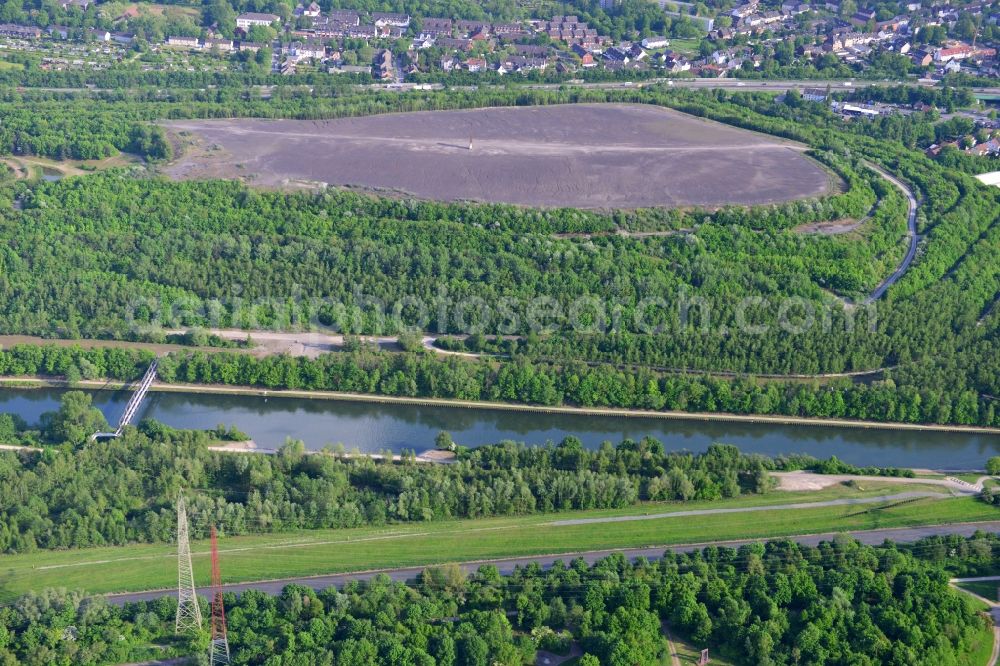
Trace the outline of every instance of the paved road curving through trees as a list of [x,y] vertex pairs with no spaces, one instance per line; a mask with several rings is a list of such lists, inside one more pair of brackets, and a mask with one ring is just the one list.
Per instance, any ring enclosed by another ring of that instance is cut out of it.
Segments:
[[915,196],[910,188],[902,181],[875,164],[865,162],[866,165],[903,192],[908,201],[908,231],[909,245],[906,255],[896,271],[882,282],[865,301],[865,304],[869,304],[881,298],[891,286],[895,284],[906,272],[914,259],[916,254],[918,240],[916,222],[918,204]]

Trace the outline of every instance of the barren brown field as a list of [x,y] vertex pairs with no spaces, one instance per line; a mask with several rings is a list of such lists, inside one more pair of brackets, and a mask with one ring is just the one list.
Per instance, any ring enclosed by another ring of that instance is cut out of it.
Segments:
[[583,104],[404,113],[319,121],[250,119],[183,121],[166,123],[184,147],[183,155],[164,169],[168,176],[185,179],[236,178],[264,187],[344,186],[429,199],[501,202],[532,206],[594,208],[630,208],[660,206],[718,206],[728,204],[762,204],[821,195],[831,187],[831,176],[818,164],[802,154],[802,146],[658,107],[642,105]]

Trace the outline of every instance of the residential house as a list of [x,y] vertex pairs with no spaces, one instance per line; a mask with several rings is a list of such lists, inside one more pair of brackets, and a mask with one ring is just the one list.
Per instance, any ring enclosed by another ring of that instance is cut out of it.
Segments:
[[735,7],[730,13],[730,16],[737,20],[743,19],[755,13],[759,4],[757,0]]
[[280,21],[280,17],[273,14],[251,12],[240,14],[236,19],[236,23],[237,27],[246,30],[254,26],[269,26]]
[[453,21],[449,18],[424,18],[421,23],[421,32],[431,36],[450,35],[453,29]]
[[354,38],[369,39],[373,39],[380,35],[378,28],[376,26],[368,24],[352,26],[346,27],[344,31],[343,36]]
[[313,59],[324,59],[326,55],[326,48],[322,43],[316,42],[297,42],[290,43],[286,52],[298,60]]
[[680,55],[675,53],[663,54],[663,67],[672,73],[678,73],[688,71],[691,69],[691,64],[687,59]]
[[177,36],[169,36],[166,42],[166,46],[186,48],[200,48],[200,42],[197,37]]
[[954,60],[950,60],[944,64],[940,71],[945,74],[953,74],[958,73],[962,70],[961,60],[955,59]]
[[546,57],[550,51],[549,47],[544,45],[522,44],[516,44],[513,47],[516,54],[520,56],[531,57]]
[[514,56],[504,63],[508,71],[515,71],[523,73],[528,71],[537,70],[542,70],[546,69],[548,62],[546,58],[519,56]]
[[909,18],[905,16],[897,16],[893,18],[885,21],[879,21],[875,23],[875,30],[882,32],[892,32],[897,33],[905,31],[909,24]]
[[823,50],[829,52],[843,52],[850,48],[867,45],[880,40],[879,35],[874,33],[845,32],[840,34],[832,35],[823,45]]
[[473,44],[471,40],[467,39],[462,39],[447,37],[440,37],[436,39],[436,45],[442,48],[456,50],[467,51],[471,50]]
[[770,11],[762,13],[749,15],[740,21],[740,25],[745,27],[758,28],[782,21],[785,17],[779,12]]
[[786,15],[799,15],[811,11],[811,5],[799,2],[786,2],[781,5],[782,12]]
[[823,47],[819,45],[805,45],[797,49],[797,54],[802,57],[812,60],[823,55],[824,51]]
[[489,29],[490,25],[488,22],[471,20],[456,20],[454,23],[454,27],[457,32],[462,35],[467,36],[484,29]]
[[701,66],[696,73],[700,76],[708,78],[721,78],[725,76],[726,70],[723,66],[710,63]]
[[982,156],[1000,155],[1000,140],[994,138],[982,143],[975,145],[967,151],[973,155]]
[[953,60],[960,60],[968,58],[982,58],[996,56],[996,49],[979,47],[966,44],[958,44],[934,50],[934,61],[940,63],[946,63]]
[[909,55],[910,59],[917,67],[927,67],[931,65],[933,61],[933,57],[932,54],[923,49],[915,49]]
[[707,59],[710,62],[717,65],[723,65],[736,56],[736,49],[727,49],[722,51],[718,50],[714,51]]
[[393,79],[395,76],[395,71],[392,53],[389,49],[384,49],[378,57],[376,64],[378,69],[378,75],[380,79],[385,80]]
[[527,33],[521,24],[515,23],[495,23],[490,26],[490,32],[494,35],[499,37],[520,35]]
[[658,36],[644,38],[641,43],[642,47],[649,49],[657,49],[669,46],[669,41],[666,37]]
[[619,46],[615,46],[604,51],[603,56],[606,61],[626,64],[631,61],[630,51]]
[[202,44],[202,48],[211,50],[213,49],[226,52],[235,50],[234,42],[232,40],[224,39],[205,39]]
[[360,16],[357,11],[349,10],[332,10],[327,14],[327,18],[332,21],[339,23],[351,25],[360,25]]
[[372,12],[371,16],[374,25],[378,27],[387,26],[393,26],[405,28],[409,26],[411,19],[408,14],[377,12]]
[[469,58],[464,62],[466,69],[470,72],[477,72],[481,71],[486,68],[487,64],[487,60],[480,58]]
[[849,18],[850,22],[858,26],[865,26],[870,21],[874,21],[876,17],[876,12],[873,10],[859,10]]
[[295,16],[300,16],[312,18],[318,18],[321,14],[321,7],[315,2],[311,2],[307,7],[300,4],[295,8],[294,13]]
[[359,13],[339,10],[333,12],[328,16],[317,18],[313,23],[312,30],[314,34],[324,37],[342,37],[347,36],[354,29],[360,26],[360,18]]
[[41,37],[43,31],[39,28],[34,26],[24,26],[13,24],[0,24],[0,36],[22,39],[37,39]]

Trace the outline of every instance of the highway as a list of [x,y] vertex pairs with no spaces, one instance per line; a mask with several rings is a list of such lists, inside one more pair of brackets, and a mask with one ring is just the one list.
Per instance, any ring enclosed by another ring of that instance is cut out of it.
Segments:
[[[687,552],[701,549],[711,545],[733,547],[776,539],[749,539],[744,540],[624,549],[617,549],[474,561],[460,564],[466,572],[473,572],[482,564],[493,564],[504,574],[509,574],[517,567],[535,563],[545,567],[551,566],[556,560],[569,561],[578,557],[590,564],[618,552],[630,559],[643,558],[656,559],[666,551]],[[830,541],[839,534],[850,536],[867,545],[878,545],[888,540],[900,543],[911,543],[930,536],[941,535],[957,535],[968,537],[978,531],[1000,532],[1000,520],[995,521],[834,533],[827,533],[793,536],[788,538],[803,545],[814,546],[823,541]],[[352,581],[365,581],[383,573],[394,581],[405,582],[414,580],[425,567],[409,567],[396,569],[385,569],[230,584],[224,586],[226,591],[238,593],[253,589],[277,596],[288,584],[299,584],[319,590],[332,586],[341,586]],[[170,594],[177,594],[173,588],[152,591],[104,595],[108,602],[117,605],[133,602],[152,600]],[[208,588],[198,588],[198,593],[207,598],[210,592]]]
[[[503,84],[487,83],[480,85],[449,86],[450,90],[473,90],[485,88],[511,87],[538,90],[556,90],[567,87],[587,89],[638,89],[663,84],[674,88],[705,89],[709,90],[722,89],[781,92],[791,89],[816,88],[824,90],[829,87],[832,92],[848,92],[855,89],[868,87],[906,85],[930,88],[936,87],[938,82],[927,80],[916,81],[849,79],[815,80],[802,79],[774,80],[699,78],[670,78],[663,77],[637,81],[620,81],[592,82],[572,81],[557,83],[519,83],[512,80]],[[413,90],[439,90],[445,87],[441,84],[425,84],[403,83],[399,84],[358,84],[359,89],[371,88],[390,89],[402,92]],[[1000,95],[1000,87],[972,87],[971,92],[980,95]]]
[[[665,84],[670,87],[708,90],[723,89],[782,92],[790,89],[817,88],[825,90],[828,86],[833,92],[844,92],[865,87],[906,85],[932,88],[937,86],[937,82],[926,80],[917,81],[849,79],[817,80],[800,79],[776,80],[697,78],[672,78],[663,77],[637,81],[617,81],[595,82],[570,81],[558,83],[525,83],[511,78],[501,84],[489,82],[479,85],[462,85],[448,86],[449,89],[474,91],[483,88],[520,88],[538,90],[557,90],[568,87],[587,89],[639,89],[655,85]],[[358,90],[390,90],[399,92],[441,90],[446,87],[439,83],[377,83],[357,84],[353,87]],[[19,92],[39,91],[65,93],[109,93],[110,89],[94,87],[33,87],[19,86],[15,88]],[[973,87],[969,89],[973,94],[985,96],[1000,96],[1000,86],[994,87]],[[248,87],[258,91],[262,98],[270,98],[276,85],[258,85]],[[288,88],[312,88],[312,85],[291,83]],[[138,89],[145,86],[138,86],[132,89]]]

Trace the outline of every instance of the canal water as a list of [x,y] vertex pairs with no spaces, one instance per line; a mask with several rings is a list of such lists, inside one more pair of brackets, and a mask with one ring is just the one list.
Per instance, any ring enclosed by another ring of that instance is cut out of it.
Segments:
[[[774,455],[785,453],[806,453],[823,458],[834,455],[853,464],[958,469],[982,468],[987,457],[1000,454],[1000,435],[907,431],[816,426],[738,423],[712,421],[536,413],[515,411],[271,397],[150,392],[138,418],[151,417],[173,427],[203,429],[221,424],[238,426],[264,448],[280,446],[288,436],[304,440],[310,450],[341,443],[349,450],[356,448],[363,452],[410,449],[418,451],[433,447],[435,434],[447,429],[459,445],[476,446],[508,439],[533,444],[557,441],[569,433],[580,438],[586,446],[596,448],[606,439],[616,443],[625,438],[657,437],[670,450],[703,451],[712,441],[734,444],[743,451]],[[41,414],[58,408],[61,389],[0,389],[0,412],[17,413],[31,423],[37,423]],[[127,392],[93,391],[93,400],[112,424],[117,422],[131,393]]]

